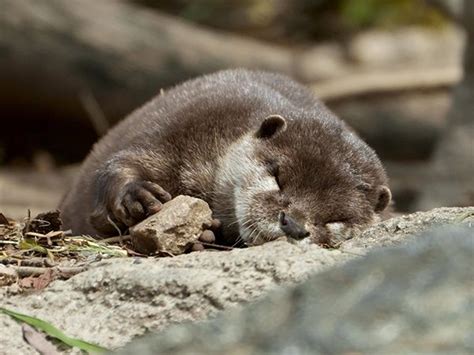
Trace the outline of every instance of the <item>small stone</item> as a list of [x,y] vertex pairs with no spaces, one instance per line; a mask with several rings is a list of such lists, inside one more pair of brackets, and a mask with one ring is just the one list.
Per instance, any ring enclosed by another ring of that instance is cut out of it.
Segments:
[[10,285],[16,282],[18,278],[18,273],[14,269],[1,264],[0,265],[0,287]]
[[180,195],[170,201],[165,203],[160,211],[134,226],[130,230],[134,249],[139,252],[145,254],[152,254],[158,252],[166,252],[175,255],[182,254],[187,250],[189,250],[189,246],[197,242],[203,231],[203,225],[211,225],[212,221],[212,212],[205,201],[189,196]]

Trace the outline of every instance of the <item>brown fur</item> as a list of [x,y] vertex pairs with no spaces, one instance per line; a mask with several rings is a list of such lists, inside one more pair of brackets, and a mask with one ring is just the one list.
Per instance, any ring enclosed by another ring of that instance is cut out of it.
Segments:
[[[343,122],[332,113],[304,87],[284,76],[276,74],[243,70],[229,70],[201,77],[184,83],[156,97],[121,122],[96,144],[84,163],[77,179],[60,205],[65,226],[75,232],[99,236],[117,234],[110,220],[123,229],[159,209],[159,201],[166,201],[169,197],[160,188],[172,195],[186,194],[202,198],[209,203],[216,217],[222,220],[226,239],[235,240],[246,225],[248,242],[277,238],[281,234],[276,227],[279,213],[283,211],[295,221],[312,232],[320,243],[328,242],[327,223],[340,222],[350,226],[359,226],[372,222],[374,214],[386,208],[390,198],[385,172],[375,153]],[[263,189],[259,187],[271,184],[271,176],[276,174],[270,166],[278,167],[278,181],[282,190]],[[235,202],[241,202],[243,216],[238,216]],[[262,122],[270,115],[279,115],[267,121],[266,128]]]

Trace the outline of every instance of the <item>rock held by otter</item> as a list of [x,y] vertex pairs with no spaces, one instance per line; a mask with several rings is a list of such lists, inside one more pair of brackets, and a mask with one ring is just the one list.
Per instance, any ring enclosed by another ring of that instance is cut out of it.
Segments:
[[331,235],[349,235],[351,230],[369,224],[388,204],[391,197],[383,167],[374,151],[351,129],[324,106],[308,89],[283,75],[238,69],[218,72],[185,82],[154,98],[114,127],[95,145],[83,164],[78,177],[60,205],[65,226],[74,232],[100,237],[117,234],[116,226],[124,230],[159,210],[162,203],[182,194],[200,198],[208,202],[214,214],[222,223],[222,236],[229,241],[242,240],[251,245],[284,236],[300,239],[310,235],[318,243],[331,243]]

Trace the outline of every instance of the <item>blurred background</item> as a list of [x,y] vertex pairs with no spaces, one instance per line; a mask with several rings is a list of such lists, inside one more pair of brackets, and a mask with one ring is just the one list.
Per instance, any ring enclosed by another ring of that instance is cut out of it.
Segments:
[[0,0],[0,211],[14,218],[54,208],[94,142],[118,121],[159,92],[183,80],[220,69],[236,67],[256,68],[282,72],[304,83],[332,109],[352,126],[378,152],[388,171],[397,211],[408,212],[442,206],[474,205],[474,131],[473,127],[474,99],[473,1],[448,0],[158,0]]

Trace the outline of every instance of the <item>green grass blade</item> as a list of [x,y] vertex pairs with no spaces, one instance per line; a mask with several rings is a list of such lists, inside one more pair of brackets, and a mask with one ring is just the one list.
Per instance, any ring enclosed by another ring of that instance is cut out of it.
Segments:
[[40,319],[19,313],[0,307],[0,312],[10,316],[15,319],[26,323],[40,330],[45,332],[46,334],[59,340],[63,343],[71,347],[75,347],[87,352],[92,353],[103,353],[109,350],[108,349],[80,340],[69,337],[62,332],[58,329],[49,323]]
[[32,250],[43,254],[47,254],[47,249],[44,247],[40,245],[33,240],[31,240],[23,239],[22,241],[21,239],[19,246],[21,250]]

